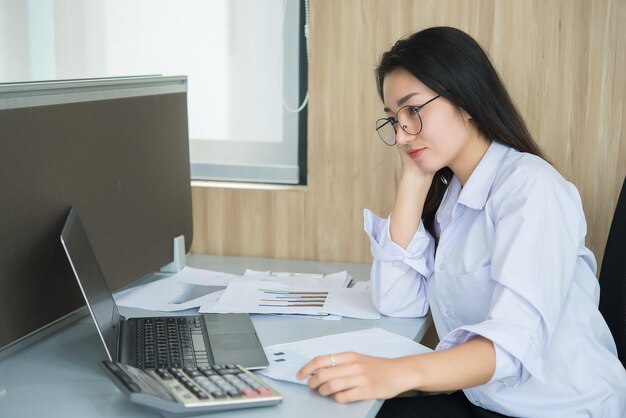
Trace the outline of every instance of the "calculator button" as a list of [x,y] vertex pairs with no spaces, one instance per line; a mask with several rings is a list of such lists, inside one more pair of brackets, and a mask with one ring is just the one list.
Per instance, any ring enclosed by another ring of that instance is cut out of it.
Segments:
[[209,396],[202,392],[198,391],[197,393],[194,393],[198,399],[204,400],[209,399]]
[[226,380],[222,377],[218,375],[213,375],[208,378],[211,380],[211,381],[217,384],[221,384],[226,383]]
[[222,399],[220,398],[225,398],[226,396],[224,392],[220,390],[216,390],[216,391],[209,392],[213,398]]
[[159,377],[164,380],[171,380],[173,379],[172,375],[165,369],[161,368],[155,371]]
[[258,389],[257,390],[260,394],[264,396],[268,396],[272,394],[272,390],[266,387],[262,387]]
[[251,389],[247,389],[243,391],[242,390],[243,396],[248,397],[256,397],[260,395],[260,393],[255,390]]
[[194,377],[201,376],[201,373],[194,367],[185,367],[184,370],[187,375],[191,377]]
[[224,376],[227,375],[235,375],[240,373],[241,372],[237,369],[221,369],[217,371],[219,372],[218,373]]
[[215,375],[216,375],[216,372],[209,367],[207,366],[202,366],[198,367],[198,369],[201,373],[208,377]]

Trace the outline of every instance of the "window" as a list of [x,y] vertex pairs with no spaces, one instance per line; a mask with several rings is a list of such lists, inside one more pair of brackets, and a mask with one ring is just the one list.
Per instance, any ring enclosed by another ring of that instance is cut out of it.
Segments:
[[306,184],[306,82],[307,64],[305,34],[307,0],[137,0],[130,2],[122,0],[87,0],[79,2],[68,0],[30,0],[22,2],[0,2],[0,81],[27,81],[159,74],[188,76],[189,131],[192,179],[236,180],[297,184]]

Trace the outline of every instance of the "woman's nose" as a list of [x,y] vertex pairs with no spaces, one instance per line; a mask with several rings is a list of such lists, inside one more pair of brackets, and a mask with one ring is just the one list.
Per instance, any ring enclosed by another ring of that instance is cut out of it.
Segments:
[[402,145],[406,145],[408,143],[409,143],[415,139],[416,135],[411,135],[406,133],[404,129],[400,126],[399,125],[396,134],[396,142]]

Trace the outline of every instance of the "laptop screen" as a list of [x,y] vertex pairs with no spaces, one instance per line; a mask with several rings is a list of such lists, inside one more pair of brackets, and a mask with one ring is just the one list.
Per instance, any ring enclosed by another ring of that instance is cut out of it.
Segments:
[[100,336],[105,346],[109,360],[115,361],[117,356],[117,334],[120,315],[104,276],[88,238],[77,209],[72,207],[61,234],[61,241],[71,265],[73,271],[85,300],[96,325]]

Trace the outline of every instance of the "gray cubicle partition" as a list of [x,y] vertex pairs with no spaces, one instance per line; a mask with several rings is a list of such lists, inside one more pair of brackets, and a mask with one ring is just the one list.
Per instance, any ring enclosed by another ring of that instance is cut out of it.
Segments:
[[124,78],[0,84],[0,261],[0,356],[18,341],[80,308],[84,302],[60,244],[59,235],[71,205],[76,205],[79,209],[110,287],[116,289],[158,269],[172,260],[174,236],[185,235],[186,251],[192,242],[192,224],[186,91],[187,77],[128,77]]

